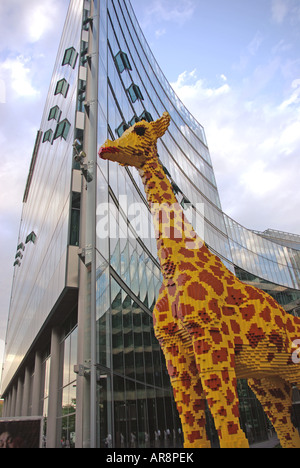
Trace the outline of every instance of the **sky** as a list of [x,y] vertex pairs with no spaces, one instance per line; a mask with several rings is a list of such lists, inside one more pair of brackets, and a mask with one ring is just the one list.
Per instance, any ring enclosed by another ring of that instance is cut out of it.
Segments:
[[[259,230],[271,228],[300,234],[300,192],[299,188],[300,156],[300,0],[131,0],[137,17],[153,52],[164,73],[187,108],[205,128],[224,212],[248,228]],[[0,176],[0,239],[1,243],[0,300],[0,362],[5,335],[13,271],[22,207],[22,200],[35,139],[40,123],[66,14],[69,0],[0,0],[0,153],[1,157]]]

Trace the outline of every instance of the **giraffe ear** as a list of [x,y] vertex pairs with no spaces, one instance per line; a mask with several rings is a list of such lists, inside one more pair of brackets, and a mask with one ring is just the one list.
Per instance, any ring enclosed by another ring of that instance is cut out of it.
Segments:
[[163,136],[167,130],[170,124],[171,118],[168,112],[164,112],[161,118],[160,118],[154,122],[151,123],[153,129],[155,133],[157,138],[159,138]]

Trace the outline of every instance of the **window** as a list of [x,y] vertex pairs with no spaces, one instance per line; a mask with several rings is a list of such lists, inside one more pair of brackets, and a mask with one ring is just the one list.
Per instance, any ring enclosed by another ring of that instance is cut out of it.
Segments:
[[175,182],[172,182],[172,188],[175,195],[178,195],[179,193],[182,194],[182,192],[178,186]]
[[140,120],[144,120],[150,123],[150,122],[154,121],[153,117],[152,116],[148,111],[144,111],[140,117]]
[[81,112],[84,112],[84,102],[86,99],[86,82],[82,80],[79,80],[78,95],[77,110]]
[[35,233],[34,232],[33,230],[28,236],[27,235],[26,242],[24,243],[29,244],[27,243],[32,242],[34,244],[35,244],[37,237]]
[[133,84],[129,87],[128,92],[133,103],[137,101],[138,99],[143,100],[145,100],[144,99],[139,87],[137,85]]
[[54,94],[56,95],[61,94],[66,98],[69,89],[69,85],[68,82],[64,79],[63,79],[57,82],[56,89]]
[[61,114],[60,108],[57,106],[56,106],[52,108],[51,107],[48,119],[48,121],[53,120],[59,121]]
[[122,122],[122,123],[116,130],[116,134],[117,132],[118,137],[121,137],[123,134],[129,127],[126,123]]
[[136,116],[135,116],[129,121],[129,125],[130,127],[132,126],[136,123],[140,121],[140,119]]
[[72,201],[71,218],[70,239],[70,245],[75,246],[79,246],[80,221],[80,210],[81,198],[81,194],[73,191],[72,196]]
[[120,73],[121,73],[125,70],[132,70],[127,54],[121,51],[116,55],[115,59],[115,63]]
[[54,140],[58,139],[60,137],[66,140],[68,140],[67,139],[71,125],[67,119],[62,120],[57,126],[54,137]]
[[170,179],[171,177],[171,175],[167,168],[163,165],[162,165],[164,172]]
[[181,204],[182,208],[186,210],[187,209],[191,207],[191,203],[189,199],[187,199],[184,195],[183,198],[180,204]]
[[53,131],[50,129],[48,130],[44,133],[43,142],[44,143],[48,141],[51,143],[52,141]]
[[74,48],[75,47],[68,48],[65,52],[62,64],[62,66],[69,65],[74,69],[75,68],[78,56],[78,54]]

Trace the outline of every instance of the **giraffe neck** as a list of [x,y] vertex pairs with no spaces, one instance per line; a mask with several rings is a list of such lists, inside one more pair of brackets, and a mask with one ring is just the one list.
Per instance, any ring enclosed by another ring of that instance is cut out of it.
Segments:
[[182,209],[175,196],[172,185],[164,171],[158,159],[157,150],[156,146],[151,148],[147,157],[147,161],[139,172],[142,178],[147,199],[152,213],[156,238],[157,240],[158,256],[162,266],[171,259],[176,264],[176,257],[181,248],[188,249],[200,249],[204,242],[198,237],[193,228],[185,216]]

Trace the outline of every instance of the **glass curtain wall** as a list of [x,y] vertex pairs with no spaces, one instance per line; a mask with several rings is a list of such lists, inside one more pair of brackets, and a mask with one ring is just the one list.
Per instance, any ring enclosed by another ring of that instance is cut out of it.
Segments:
[[[152,221],[145,199],[143,186],[136,169],[121,167],[117,164],[98,160],[97,181],[97,287],[98,385],[99,411],[98,415],[99,445],[103,447],[140,447],[181,444],[181,431],[162,354],[153,333],[151,312],[157,296],[161,280],[159,265],[156,258],[156,244],[154,238],[131,221],[127,207],[137,203],[145,224],[151,227]],[[189,113],[177,97],[158,66],[141,31],[129,1],[121,0],[101,0],[100,7],[98,133],[98,147],[107,139],[117,139],[129,126],[143,118],[155,120],[167,109],[172,119],[170,129],[158,145],[160,159],[178,188],[178,200],[191,218],[202,217],[204,238],[210,248],[220,256],[228,268],[235,272],[235,265],[271,281],[297,288],[299,284],[293,269],[296,255],[279,246],[276,251],[272,243],[242,228],[223,214],[203,127]],[[252,392],[241,381],[239,391],[242,400],[241,411],[245,430],[252,431],[250,438],[257,440],[265,439],[267,428],[265,417]],[[238,231],[243,231],[244,237],[240,243],[237,237]],[[213,424],[209,424],[212,439],[214,433]]]
[[[99,404],[98,425],[98,440],[101,447],[123,447],[178,446],[182,444],[180,423],[175,407],[163,356],[153,332],[152,312],[161,282],[161,278],[152,226],[152,220],[145,199],[143,186],[136,170],[98,160],[97,183],[97,282],[96,289],[97,305],[98,369],[97,383]],[[150,120],[157,118],[167,109],[173,117],[172,128],[159,148],[160,158],[182,191],[180,202],[185,194],[195,209],[198,202],[205,200],[208,206],[206,215],[211,221],[211,242],[228,257],[229,251],[221,208],[203,128],[186,113],[187,122],[181,116],[182,106],[165,80],[157,75],[156,64],[148,49],[144,49],[143,38],[128,1],[100,1],[99,89],[98,108],[98,141],[100,147],[107,138],[116,139],[130,125],[144,117]],[[140,216],[148,227],[145,233],[140,226],[132,223],[127,211],[130,206],[138,206]]]
[[[170,113],[172,121],[168,132],[158,143],[159,156],[176,189],[178,200],[190,220],[197,220],[198,230],[208,245],[238,277],[271,293],[289,311],[299,315],[300,264],[299,249],[291,248],[299,243],[299,239],[288,238],[282,246],[278,240],[282,235],[263,235],[244,228],[223,213],[203,127],[191,115],[177,97],[158,66],[138,24],[129,0],[94,0],[100,12],[99,22],[97,128],[87,125],[91,103],[86,100],[96,81],[87,82],[93,58],[89,53],[95,17],[91,18],[91,0],[71,0],[70,6],[46,105],[32,160],[31,169],[25,192],[23,213],[18,243],[7,343],[3,388],[9,386],[24,357],[41,331],[65,286],[68,245],[88,248],[80,237],[85,192],[72,182],[72,169],[80,169],[80,164],[74,161],[74,138],[83,145],[87,133],[96,137],[98,149],[106,140],[118,138],[133,123],[143,119],[156,120],[165,110]],[[97,341],[96,352],[97,442],[98,447],[180,447],[182,443],[181,428],[163,356],[153,332],[152,311],[162,282],[152,221],[140,176],[134,168],[125,168],[98,158],[94,178],[96,182],[96,252],[96,281],[85,286],[95,292]],[[66,325],[63,316],[60,323],[62,335],[58,416],[59,438],[72,447],[75,439],[75,412],[84,404],[76,400],[76,377],[74,369],[82,344],[81,323],[77,329],[75,314]],[[262,410],[245,384],[240,382],[242,426],[251,432],[255,440],[264,438],[267,427]],[[42,349],[44,382],[42,391],[43,413],[47,426],[49,394],[50,351]],[[212,439],[216,440],[213,423],[209,421],[208,428]],[[88,328],[84,345],[88,346],[92,330]],[[83,177],[83,187],[88,187],[89,181]]]
[[[71,0],[68,14],[56,61],[39,133],[50,136],[36,145],[24,196],[24,201],[18,241],[19,261],[15,266],[6,342],[6,359],[2,383],[2,391],[6,388],[50,313],[65,286],[67,251],[69,232],[71,198],[70,194],[72,170],[74,131],[75,126],[78,71],[79,60],[70,64],[62,64],[66,49],[73,47],[78,56],[80,49],[82,22],[83,0]],[[58,83],[64,80],[68,85],[67,94],[55,94]],[[58,136],[57,131],[60,127],[59,119],[63,122],[68,121],[72,127],[73,132],[64,125],[64,131]],[[53,139],[55,134],[58,139]]]

